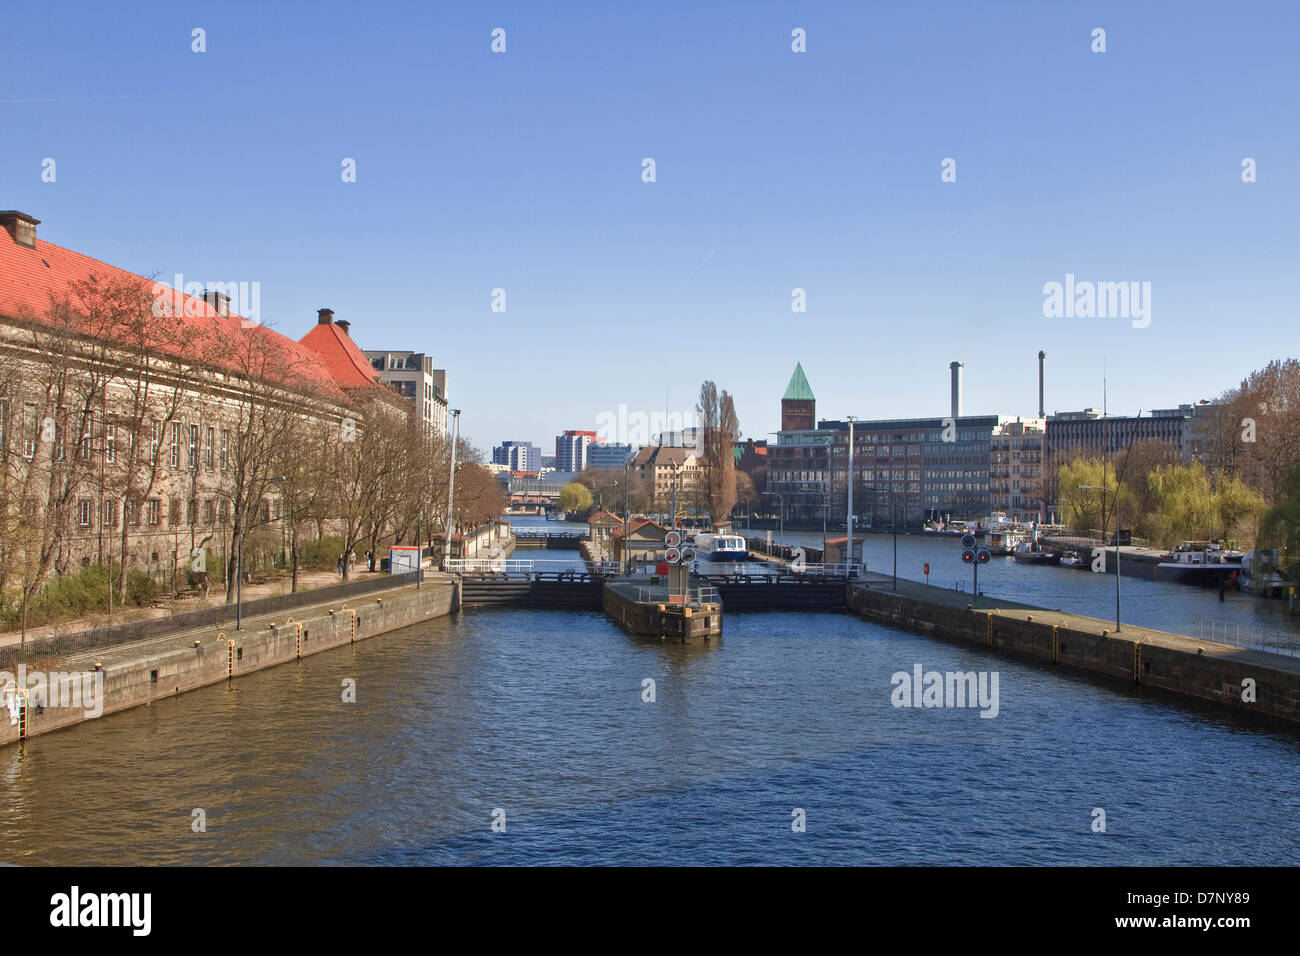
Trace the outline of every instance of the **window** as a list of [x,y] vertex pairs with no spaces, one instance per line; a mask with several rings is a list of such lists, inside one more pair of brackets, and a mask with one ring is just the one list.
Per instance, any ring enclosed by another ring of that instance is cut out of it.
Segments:
[[210,525],[214,523],[216,515],[216,509],[214,499],[207,499],[204,503],[204,523]]
[[180,422],[172,422],[171,426],[169,462],[174,469],[180,467]]
[[156,498],[154,499],[149,499],[147,503],[148,523],[150,525],[156,526],[160,524],[161,514],[160,500]]
[[78,458],[82,460],[86,460],[90,459],[93,449],[93,416],[87,415],[84,421],[83,428],[78,447]]
[[[170,524],[177,525],[180,523],[181,513],[181,503],[179,499],[173,498],[169,500],[169,514],[168,519]],[[151,520],[150,524],[157,523]]]
[[36,407],[35,403],[25,403],[23,409],[23,425],[24,457],[30,460],[34,458],[37,430]]
[[229,522],[230,516],[230,502],[226,499],[221,499],[219,505],[219,519],[223,524]]
[[117,511],[116,502],[111,499],[105,499],[103,503],[103,523],[104,527],[114,529],[117,527]]
[[197,521],[198,504],[197,499],[189,499],[187,503],[186,512],[186,523],[189,525],[195,525]]
[[227,471],[229,460],[229,445],[230,433],[228,429],[223,429],[221,433],[220,466],[222,472]]
[[93,503],[91,499],[87,498],[82,498],[78,500],[78,523],[80,527],[87,528],[92,525],[93,517]]
[[263,498],[261,502],[261,519],[264,523],[270,520],[270,512],[269,499]]
[[156,421],[151,424],[150,455],[150,464],[157,464],[159,455],[161,428],[161,424]]
[[[61,461],[66,460],[66,441],[65,426],[56,422],[54,424],[54,459]],[[58,409],[59,419],[66,421],[64,409]],[[43,424],[43,427],[52,422],[51,418],[46,420]]]
[[125,520],[128,525],[137,526],[140,524],[140,514],[139,503],[128,499],[124,504],[124,508]]
[[212,470],[214,461],[214,428],[209,426],[206,432],[205,464],[206,470]]
[[199,425],[193,423],[189,425],[188,433],[188,457],[187,464],[192,469],[197,470],[199,466]]
[[116,426],[112,424],[105,425],[105,462],[112,463],[115,459],[115,448]]

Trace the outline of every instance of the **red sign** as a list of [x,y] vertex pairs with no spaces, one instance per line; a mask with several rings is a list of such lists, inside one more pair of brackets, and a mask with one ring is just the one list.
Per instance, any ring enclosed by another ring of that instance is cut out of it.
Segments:
[[670,565],[666,562],[659,562],[656,566],[655,574],[660,575],[665,575],[669,574]]

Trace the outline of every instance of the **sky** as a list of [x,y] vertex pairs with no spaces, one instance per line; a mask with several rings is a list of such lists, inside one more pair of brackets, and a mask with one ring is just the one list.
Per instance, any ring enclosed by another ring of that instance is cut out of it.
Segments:
[[[1032,416],[1037,410],[1037,350],[1047,352],[1047,413],[1101,406],[1105,373],[1110,412],[1130,414],[1214,397],[1272,359],[1298,355],[1300,2],[519,3],[0,3],[0,206],[35,215],[42,238],[144,275],[260,284],[260,320],[297,340],[328,306],[362,348],[424,350],[443,368],[466,436],[485,450],[505,439],[535,441],[549,454],[563,429],[594,428],[602,415],[691,412],[705,378],[734,395],[744,437],[765,439],[779,427],[779,400],[796,362],[802,362],[823,417],[897,418],[947,415],[950,361],[963,361],[965,413]],[[1046,316],[1044,286],[1080,281],[1150,283],[1148,326],[1120,316]],[[804,289],[805,312],[792,311],[793,289]],[[505,30],[505,53],[491,50],[496,28]],[[1244,159],[1255,160],[1255,182],[1243,182]],[[793,30],[804,30],[806,52],[793,51]],[[493,311],[494,289],[505,290],[505,312]]]

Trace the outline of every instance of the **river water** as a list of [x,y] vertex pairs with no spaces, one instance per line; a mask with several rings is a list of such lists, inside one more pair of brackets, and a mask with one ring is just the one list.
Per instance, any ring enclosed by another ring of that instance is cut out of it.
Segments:
[[[1300,634],[1300,617],[1290,618],[1285,600],[1271,600],[1229,589],[1220,603],[1216,589],[1126,576],[1120,580],[1120,621],[1192,636],[1201,636],[1202,621],[1226,622]],[[1114,621],[1116,576],[1069,568],[1017,564],[1011,557],[995,557],[979,568],[979,590],[985,595]],[[960,539],[936,536],[899,534],[897,541],[897,574],[901,578],[925,582],[924,565],[930,563],[929,584],[972,592],[973,568],[962,563]],[[864,535],[863,556],[870,571],[887,574],[894,573],[893,537],[885,534]],[[822,533],[786,530],[783,537],[774,530],[773,541],[821,548]],[[740,532],[749,536],[765,537],[766,531]],[[1204,634],[1208,640],[1210,624],[1206,623]]]
[[[1294,864],[1300,861],[1300,736],[1223,714],[889,630],[843,614],[731,614],[722,641],[700,647],[649,642],[622,634],[598,613],[493,609],[464,612],[49,735],[0,751],[0,861],[24,864],[926,864]],[[891,674],[924,669],[998,671],[998,713],[986,719],[975,708],[894,708]],[[344,704],[339,686],[355,678],[358,700]],[[191,830],[196,807],[206,812],[206,833]],[[1096,809],[1106,811],[1106,833],[1091,831]],[[505,833],[490,829],[495,809],[505,813]],[[792,830],[795,810],[803,810],[807,832]],[[646,678],[655,681],[655,701],[642,700]]]

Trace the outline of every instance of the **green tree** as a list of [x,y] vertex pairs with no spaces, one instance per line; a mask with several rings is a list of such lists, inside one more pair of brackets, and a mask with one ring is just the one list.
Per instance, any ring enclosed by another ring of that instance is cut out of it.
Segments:
[[1261,519],[1259,542],[1262,547],[1279,549],[1279,569],[1294,581],[1300,576],[1300,462],[1296,462],[1288,471],[1276,487],[1277,502]]
[[574,481],[567,484],[562,488],[558,501],[558,507],[562,510],[567,512],[582,513],[587,511],[592,507],[593,497],[589,489],[580,482]]

